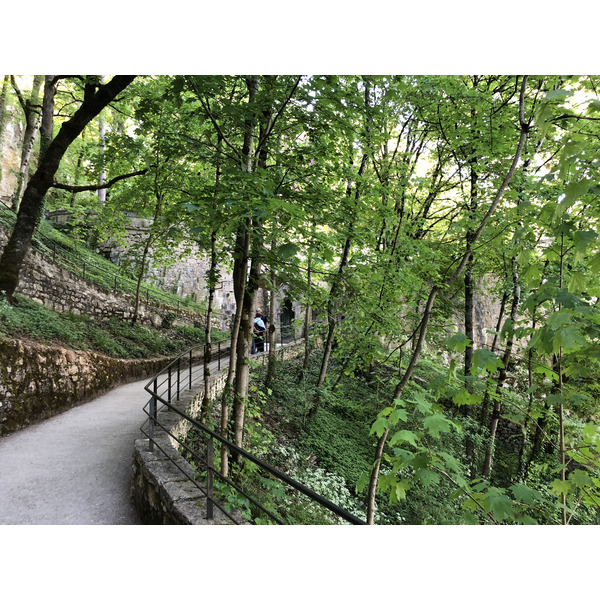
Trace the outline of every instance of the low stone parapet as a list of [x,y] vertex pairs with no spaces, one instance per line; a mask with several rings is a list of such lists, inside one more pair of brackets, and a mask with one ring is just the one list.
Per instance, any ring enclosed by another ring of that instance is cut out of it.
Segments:
[[[149,451],[149,438],[141,437],[135,442],[134,455],[134,474],[132,486],[132,496],[139,515],[145,524],[184,524],[188,525],[231,524],[232,522],[215,507],[214,520],[208,521],[206,517],[206,504],[205,495],[189,480],[196,475],[193,468],[179,453],[180,444],[178,440],[184,439],[192,425],[174,411],[161,410],[157,416],[155,451]],[[180,399],[171,403],[177,409],[195,419],[199,416],[204,399],[204,383],[202,379],[197,386],[180,395]],[[223,390],[227,376],[227,367],[210,377],[208,395],[211,400],[216,399]],[[304,341],[299,341],[276,349],[278,360],[284,360],[297,357],[304,348]],[[253,362],[264,364],[268,361],[268,353],[250,356]]]

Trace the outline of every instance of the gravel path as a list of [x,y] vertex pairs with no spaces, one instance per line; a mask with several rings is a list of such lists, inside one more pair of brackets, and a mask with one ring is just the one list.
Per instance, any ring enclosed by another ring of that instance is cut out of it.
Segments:
[[115,524],[132,525],[141,523],[130,500],[130,490],[134,441],[144,420],[142,409],[149,397],[143,388],[148,379],[119,387],[96,399],[45,421],[9,435],[0,439],[0,524]]

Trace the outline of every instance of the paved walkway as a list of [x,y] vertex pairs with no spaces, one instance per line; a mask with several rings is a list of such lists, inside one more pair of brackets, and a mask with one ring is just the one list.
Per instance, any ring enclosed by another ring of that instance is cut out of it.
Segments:
[[[130,489],[133,472],[133,448],[145,418],[143,408],[150,398],[144,388],[150,378],[118,387],[92,401],[69,410],[61,414],[0,439],[0,524],[66,524],[90,525],[97,524],[130,525],[142,524],[130,500]],[[194,367],[192,380],[200,385],[202,364]],[[229,359],[228,355],[220,360],[221,369],[228,367]],[[217,361],[210,363],[211,373],[217,372]]]
[[0,524],[117,524],[132,525],[141,523],[130,500],[130,490],[134,441],[144,420],[142,409],[149,397],[144,387],[148,379],[119,387],[92,401],[0,439]]

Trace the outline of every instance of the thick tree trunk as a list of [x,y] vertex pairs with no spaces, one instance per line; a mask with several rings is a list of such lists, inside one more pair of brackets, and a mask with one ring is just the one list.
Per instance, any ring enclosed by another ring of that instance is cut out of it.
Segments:
[[[241,446],[243,439],[243,428],[245,409],[249,378],[248,360],[250,353],[250,345],[251,327],[250,316],[254,294],[253,290],[247,290],[250,286],[250,278],[247,271],[250,258],[250,247],[255,253],[255,247],[252,232],[252,220],[247,216],[241,226],[244,237],[244,243],[237,245],[238,251],[242,249],[234,266],[234,291],[236,298],[237,339],[231,341],[236,347],[235,363],[230,357],[230,370],[235,365],[235,391],[233,402],[234,440],[236,444]],[[253,170],[254,123],[252,119],[248,118],[245,125],[245,132],[242,152],[244,172],[249,173]],[[249,94],[248,104],[252,107],[259,88],[259,82],[258,77],[250,77],[245,80]],[[258,265],[254,260],[250,268],[257,269]],[[238,230],[238,241],[242,238]]]
[[[56,136],[42,153],[36,170],[25,190],[18,215],[16,225],[0,259],[0,292],[4,292],[11,302],[18,282],[21,269],[34,232],[42,215],[45,195],[53,183],[54,176],[66,151],[70,145],[94,117],[134,80],[135,76],[115,76],[109,82],[87,97],[71,118],[64,123]],[[52,81],[47,75],[46,82],[42,126],[42,140],[51,130],[46,128],[48,120],[46,115],[54,96]],[[51,89],[51,98],[45,98]]]

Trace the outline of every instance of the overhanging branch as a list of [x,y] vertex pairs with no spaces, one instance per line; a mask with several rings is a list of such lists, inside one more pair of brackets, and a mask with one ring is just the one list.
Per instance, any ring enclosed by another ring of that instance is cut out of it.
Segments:
[[109,188],[118,182],[118,181],[147,173],[148,169],[118,176],[103,184],[93,185],[76,186],[59,183],[55,181],[51,187],[68,191],[75,193],[86,191],[96,191]]

